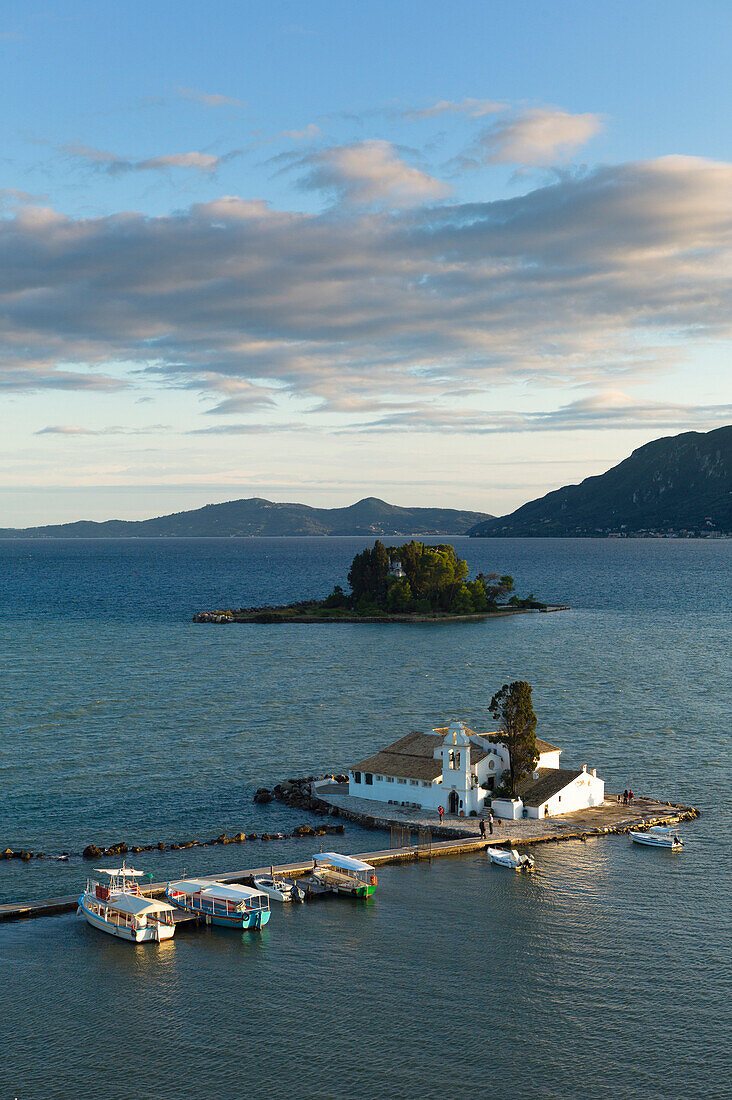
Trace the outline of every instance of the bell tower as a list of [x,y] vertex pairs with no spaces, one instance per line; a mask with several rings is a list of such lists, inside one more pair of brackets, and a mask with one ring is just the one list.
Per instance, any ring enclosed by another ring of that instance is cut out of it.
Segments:
[[454,721],[450,725],[441,745],[442,767],[442,784],[447,812],[451,814],[465,813],[466,817],[473,805],[468,805],[471,789],[471,744],[462,722]]

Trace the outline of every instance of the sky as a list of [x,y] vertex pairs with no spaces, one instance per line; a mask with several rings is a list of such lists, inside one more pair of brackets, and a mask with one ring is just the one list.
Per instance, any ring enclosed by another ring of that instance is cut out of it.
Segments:
[[728,2],[526,0],[226,2],[99,0],[4,0],[0,13],[0,528],[87,518],[141,518],[246,496],[337,507],[372,494],[399,505],[452,506],[504,514],[547,491],[601,472],[653,438],[732,422],[730,367],[732,216],[729,55],[732,9]]

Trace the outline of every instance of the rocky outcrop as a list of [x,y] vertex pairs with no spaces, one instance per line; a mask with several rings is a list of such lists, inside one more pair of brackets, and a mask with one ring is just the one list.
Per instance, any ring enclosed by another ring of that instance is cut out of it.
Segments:
[[263,787],[259,787],[254,796],[254,802],[258,804],[267,804],[272,801],[274,796],[271,791]]

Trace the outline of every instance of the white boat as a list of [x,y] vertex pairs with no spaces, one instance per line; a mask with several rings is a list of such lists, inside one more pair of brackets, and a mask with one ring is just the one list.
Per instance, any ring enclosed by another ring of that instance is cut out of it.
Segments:
[[533,871],[535,864],[533,857],[529,855],[520,855],[516,849],[506,850],[507,849],[487,848],[486,851],[490,858],[490,862],[500,866],[504,866],[516,870],[520,870]]
[[629,834],[633,842],[649,846],[661,847],[672,850],[680,850],[683,846],[683,841],[673,828],[658,826],[653,826],[646,832],[630,831]]
[[108,878],[103,882],[88,878],[84,892],[79,899],[77,914],[83,917],[92,926],[122,939],[137,943],[154,941],[158,942],[172,938],[175,932],[174,907],[168,902],[145,896],[141,893],[137,879],[145,873],[128,867],[123,862],[120,868],[94,869]]
[[256,889],[267,895],[272,899],[283,903],[302,902],[305,898],[304,892],[295,882],[285,879],[281,876],[276,875],[272,867],[269,875],[257,876],[253,878],[253,884]]

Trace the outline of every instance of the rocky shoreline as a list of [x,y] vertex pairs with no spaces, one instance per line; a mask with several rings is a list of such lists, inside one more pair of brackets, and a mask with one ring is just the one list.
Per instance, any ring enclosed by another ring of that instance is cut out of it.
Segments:
[[[0,860],[17,860],[27,863],[34,859],[64,861],[80,857],[88,860],[154,851],[163,852],[241,843],[334,835],[343,835],[345,824],[316,824],[299,824],[289,832],[224,832],[208,840],[188,839],[173,842],[163,841],[142,845],[131,844],[121,841],[105,846],[89,843],[82,852],[64,852],[57,854],[9,848],[0,851]],[[314,792],[314,785],[331,779],[342,790],[349,778],[342,774],[324,774],[289,779],[271,788],[259,787],[252,798],[256,804],[267,804],[275,800],[293,809],[319,816],[337,817],[369,829],[388,831],[393,824],[404,824],[403,820],[372,812],[365,812],[334,804]],[[511,842],[519,845],[573,839],[585,840],[592,836],[626,834],[632,830],[648,828],[653,825],[668,825],[697,818],[701,812],[696,808],[639,797],[638,801],[654,805],[654,813],[642,815],[630,822],[573,829],[565,822],[555,822],[539,835],[512,836]],[[429,823],[429,830],[433,837],[447,839],[466,838],[466,821],[461,825]]]
[[318,601],[309,601],[305,604],[274,607],[245,608],[199,612],[193,616],[193,623],[217,624],[242,623],[271,624],[292,623],[411,623],[456,622],[479,621],[492,618],[523,614],[544,613],[570,609],[568,605],[555,605],[532,608],[516,608],[502,607],[495,611],[477,612],[466,614],[455,614],[447,612],[425,613],[387,613],[376,615],[359,615],[355,613],[331,612],[318,612]]
[[[107,846],[90,843],[80,852],[65,852],[53,854],[25,849],[0,848],[0,860],[16,860],[27,863],[34,859],[44,859],[65,862],[72,858],[96,859],[152,851],[174,851],[256,841],[265,841],[344,834],[345,828],[344,824],[299,824],[290,833],[278,832],[251,832],[237,831],[230,834],[224,832],[213,838],[202,840],[159,841],[151,844],[140,845],[119,841]],[[266,788],[258,788],[253,799],[254,803],[265,804],[277,799],[294,808],[309,811],[317,815],[338,816],[338,812],[310,794],[310,784],[329,778],[344,781],[346,776],[321,775],[289,780],[283,784],[277,784],[272,792]]]

